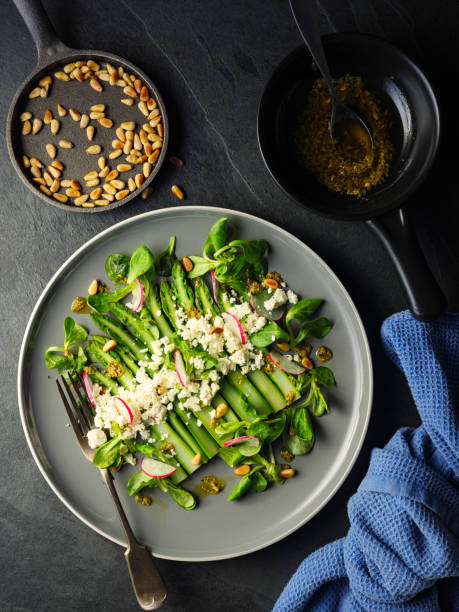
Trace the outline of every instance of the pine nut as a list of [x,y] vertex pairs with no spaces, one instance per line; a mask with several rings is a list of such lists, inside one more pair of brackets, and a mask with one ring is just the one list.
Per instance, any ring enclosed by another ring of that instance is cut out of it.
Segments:
[[95,130],[94,126],[91,125],[86,128],[86,134],[89,141],[92,141],[94,137]]
[[133,121],[129,121],[121,123],[120,127],[125,130],[130,131],[134,130],[136,126],[136,123]]
[[109,202],[113,202],[115,198],[114,195],[110,194],[106,192],[105,192],[102,194],[104,199],[108,200]]
[[294,476],[295,474],[295,470],[292,468],[285,468],[287,469],[282,469],[280,472],[280,476],[284,478],[289,478]]
[[116,72],[110,75],[108,80],[110,85],[112,85],[112,86],[117,84],[119,80],[119,76],[118,76],[117,72]]
[[36,178],[40,178],[41,176],[41,172],[39,168],[35,166],[31,166],[30,169],[31,174]]
[[98,177],[104,178],[107,176],[110,171],[110,167],[109,166],[105,166],[99,173]]
[[89,146],[86,150],[86,153],[91,155],[100,153],[102,149],[101,146],[96,144],[97,145],[93,145]]
[[284,352],[289,351],[291,347],[290,346],[287,342],[279,342],[281,343],[277,343],[276,345],[278,349]]
[[32,118],[32,113],[30,112],[25,112],[21,114],[19,119],[20,119],[21,122],[23,122]]
[[40,190],[48,196],[51,196],[52,194],[48,187],[42,184],[39,185]]
[[[135,191],[136,187],[134,179],[131,176],[128,180],[128,187],[130,192],[131,192]],[[147,191],[148,191],[148,189],[144,190]],[[142,196],[143,198],[143,193]],[[147,197],[146,195],[145,197]]]
[[120,172],[126,172],[131,170],[132,169],[132,165],[128,164],[118,164],[117,166],[117,170]]
[[306,356],[301,360],[301,364],[305,367],[310,370],[314,368],[312,361]]
[[122,155],[122,151],[121,149],[117,149],[113,151],[108,156],[110,160],[116,159],[118,157]]
[[80,190],[81,190],[81,186],[79,182],[73,179],[73,180],[70,181],[70,185],[73,189]]
[[28,96],[29,99],[33,99],[39,97],[40,97],[41,89],[42,88],[36,87],[33,89],[32,89]]
[[269,288],[274,290],[278,288],[279,287],[279,283],[274,279],[269,278],[265,278],[263,281],[264,285]]
[[96,62],[92,60],[88,60],[87,62],[87,66],[91,69],[95,71],[97,71],[100,69],[100,65],[96,63]]
[[148,137],[146,131],[142,129],[140,129],[139,132],[139,137],[142,144],[143,145],[147,144],[148,142]]
[[162,148],[162,142],[157,141],[152,144],[152,147],[154,150]]
[[123,147],[123,152],[125,155],[129,155],[130,151],[131,152],[133,145],[131,140],[126,140]]
[[39,85],[42,87],[46,87],[51,85],[52,84],[52,80],[51,76],[48,75],[39,80]]
[[123,149],[124,143],[117,139],[114,139],[111,144],[112,148],[115,149]]
[[90,119],[88,114],[85,113],[81,115],[80,126],[80,128],[84,129],[85,128],[88,126]]
[[142,193],[141,195],[142,199],[146,199],[153,193],[153,189],[151,187],[147,187]]
[[95,104],[90,107],[90,110],[94,112],[104,112],[106,108],[105,104]]
[[157,150],[153,152],[148,159],[148,161],[151,163],[149,164],[154,164],[158,158],[159,156],[159,149],[155,149]]
[[40,131],[43,124],[42,120],[38,118],[36,118],[33,120],[32,129],[32,134],[35,135]]
[[31,165],[29,157],[25,155],[23,155],[22,159],[24,167],[27,168],[29,168]]
[[43,168],[44,166],[44,165],[41,161],[34,157],[31,157],[30,160],[30,164],[39,168]]
[[72,108],[70,108],[69,111],[69,113],[72,119],[76,122],[80,121],[81,117],[81,114],[76,110]]
[[97,189],[93,189],[89,195],[90,195],[91,200],[97,200],[99,199],[102,192],[102,187],[97,187]]
[[202,455],[201,453],[197,453],[193,458],[191,461],[193,465],[200,465],[202,461]]
[[[124,188],[126,184],[125,183],[124,181],[117,179],[113,179],[115,180],[111,180],[110,183],[115,189],[120,190]],[[108,176],[107,179],[108,181]]]
[[90,81],[90,85],[94,90],[98,92],[102,92],[103,91],[103,87],[99,80],[93,77]]
[[51,111],[48,107],[46,110],[44,114],[43,121],[46,124],[50,124],[53,118],[53,116]]
[[143,183],[144,178],[142,174],[136,174],[134,179],[137,187],[140,188]]
[[65,81],[69,81],[70,80],[68,74],[65,73],[67,72],[63,72],[59,71],[61,72],[57,72],[53,75],[59,80]]
[[67,114],[67,110],[60,104],[57,105],[58,111],[59,116],[63,117],[64,116]]
[[86,182],[86,186],[90,188],[99,186],[100,180],[99,178],[94,178],[96,179],[92,179]]
[[72,181],[67,179],[63,179],[61,182],[61,186],[65,188],[66,187],[71,187],[72,185]]
[[100,169],[103,169],[106,165],[106,160],[103,156],[98,159],[98,165]]
[[53,193],[52,196],[57,200],[62,203],[66,203],[68,200],[68,196],[64,194],[58,193]]
[[131,141],[135,140],[134,139],[134,134],[133,130],[127,130],[125,134],[126,138],[126,140]]
[[60,126],[60,121],[56,119],[54,119],[51,121],[50,128],[51,132],[54,136],[55,135],[59,132]]
[[114,169],[110,171],[105,180],[108,182],[112,181],[112,180],[117,178],[119,174],[119,171],[115,169]]
[[60,187],[60,183],[59,179],[55,178],[50,187],[50,191],[53,193],[57,192],[58,191]]
[[234,474],[240,476],[247,475],[250,471],[250,466],[246,464],[244,464],[238,467],[234,470]]
[[105,117],[105,113],[100,111],[94,111],[90,112],[90,118],[93,120],[98,120]]
[[93,208],[95,207],[94,203],[90,202],[84,202],[82,205],[83,208]]
[[163,136],[163,126],[160,122],[157,126],[157,130],[158,134],[162,139]]
[[110,194],[115,195],[117,190],[115,190],[117,189],[110,184],[106,183],[104,183],[103,188],[103,190]]
[[64,169],[64,165],[59,161],[53,161],[50,166],[56,169],[61,171]]
[[182,200],[184,200],[184,196],[185,197],[183,192],[177,185],[173,185],[171,188],[172,193],[179,199]]
[[127,86],[123,88],[123,93],[132,98],[136,98],[137,97],[137,93],[131,86]]
[[138,150],[136,151],[141,151],[142,149],[142,143],[141,143],[139,135],[136,133],[134,135],[134,149]]
[[46,185],[46,183],[44,179],[40,177],[38,178],[39,177],[35,178],[35,176],[32,180],[33,182],[38,184],[41,185]]
[[128,189],[126,189],[116,193],[115,197],[118,201],[124,198],[130,193]]
[[94,200],[94,205],[99,206],[105,206],[109,204],[110,202],[109,200],[105,199],[99,199],[95,201]]
[[150,176],[151,170],[151,163],[149,162],[145,162],[143,165],[143,174],[145,178],[148,178]]
[[149,93],[147,88],[145,85],[141,87],[140,94],[140,100],[146,102],[149,98]]
[[183,162],[180,158],[175,156],[171,156],[170,158],[169,156],[169,161],[174,165],[178,167],[179,167],[183,166]]
[[[47,186],[50,187],[53,183],[54,180],[51,176],[46,170],[43,174],[43,177]],[[33,166],[32,169],[33,171]]]
[[89,197],[88,194],[85,194],[75,198],[74,203],[76,206],[80,206],[87,201]]
[[109,339],[111,340],[107,341],[103,347],[103,351],[106,352],[108,352],[117,346],[117,341],[114,339]]
[[117,138],[122,142],[126,142],[126,135],[122,127],[119,127],[117,128],[115,133]]
[[57,151],[56,147],[52,144],[50,143],[48,143],[45,148],[50,158],[53,159],[56,157]]
[[[135,75],[133,75],[131,75],[131,81],[133,82],[135,91],[139,94],[140,94],[142,87],[142,83],[140,79],[136,78],[135,79]],[[134,76],[134,81],[133,79],[133,76]]]
[[53,177],[55,178],[59,178],[61,175],[61,171],[53,166],[51,164],[49,167],[48,165],[48,170]]
[[142,101],[138,103],[138,107],[139,109],[145,117],[147,117],[149,113],[146,103],[143,101]]
[[127,106],[131,106],[135,103],[134,102],[132,98],[123,98],[122,100],[121,98],[121,103],[122,103]]
[[224,416],[227,413],[228,409],[227,405],[225,403],[221,403],[216,407],[215,412],[215,418],[220,418]]
[[60,140],[59,142],[59,146],[62,148],[69,149],[74,147],[73,143],[67,140]]
[[113,122],[111,119],[104,117],[98,120],[100,124],[101,125],[106,128],[110,128],[113,126]]
[[64,66],[64,72],[67,74],[71,73],[75,68],[76,66],[74,62],[73,62]]
[[98,172],[96,171],[92,171],[83,176],[85,181],[91,180],[98,177]]
[[82,195],[80,191],[75,189],[70,188],[66,190],[66,193],[69,197],[76,198],[80,197]]

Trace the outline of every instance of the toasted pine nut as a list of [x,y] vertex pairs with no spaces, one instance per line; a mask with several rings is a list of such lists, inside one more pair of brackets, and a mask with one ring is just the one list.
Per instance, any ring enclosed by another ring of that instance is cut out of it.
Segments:
[[124,198],[130,193],[128,189],[126,189],[116,193],[115,197],[118,201]]
[[125,130],[129,131],[133,131],[135,129],[136,125],[137,124],[133,121],[129,121],[121,123],[120,127]]
[[124,143],[126,140],[125,132],[123,128],[119,127],[116,130],[116,135],[118,139],[119,140]]
[[83,209],[84,208],[94,208],[95,206],[95,204],[91,202],[87,202],[87,201],[82,204]]
[[85,113],[81,115],[80,126],[80,128],[84,129],[85,128],[88,126],[90,119],[88,114]]
[[71,187],[72,185],[72,181],[67,179],[63,179],[61,182],[61,186],[65,188],[66,187]]
[[246,464],[243,464],[235,469],[234,472],[235,475],[242,476],[248,474],[250,471],[250,466]]
[[90,114],[90,118],[93,120],[98,120],[105,117],[105,113],[100,111],[92,111]]
[[143,183],[144,178],[143,175],[139,173],[135,175],[135,182],[137,187],[140,188]]
[[[134,88],[137,93],[140,94],[142,87],[142,83],[140,79],[134,77],[134,82],[133,80],[134,86]],[[132,76],[134,75],[131,75],[131,82],[132,80]]]
[[303,366],[310,370],[314,368],[312,361],[306,356],[302,358],[301,362]]
[[93,295],[97,294],[98,290],[99,284],[97,279],[94,279],[90,284],[88,289],[88,293],[89,295]]
[[108,352],[117,346],[117,341],[114,339],[110,339],[112,340],[107,341],[103,347],[103,351],[106,352]]
[[126,130],[125,137],[126,135],[126,140],[131,141],[135,140],[134,139],[134,134],[133,130]]
[[36,87],[29,93],[28,97],[29,99],[33,99],[39,97],[40,97],[41,92],[41,88],[37,87]]
[[92,60],[88,60],[87,62],[87,66],[91,69],[95,71],[97,71],[100,69],[100,65],[94,61]]
[[75,68],[76,66],[74,62],[73,62],[64,66],[64,72],[68,74],[72,72]]
[[223,328],[219,327],[214,327],[210,330],[210,334],[218,334],[223,333]]
[[[117,179],[113,179],[115,180],[111,180],[110,183],[115,189],[120,190],[124,188],[126,184],[124,181]],[[105,180],[108,180],[108,176],[107,179]]]
[[[53,179],[49,173],[45,171],[43,174],[44,179],[47,186],[49,187],[52,185],[53,181]],[[31,171],[35,168],[33,166]]]
[[152,153],[152,147],[150,143],[148,142],[144,144],[144,149],[145,153],[147,156],[148,158]]
[[100,179],[98,178],[94,178],[96,179],[92,179],[86,182],[86,186],[90,188],[95,187],[100,184]]
[[116,72],[117,70],[113,65],[108,62],[107,61],[106,66],[107,70],[109,74],[112,74]]
[[149,99],[149,93],[147,88],[145,85],[141,87],[140,94],[140,99],[145,102]]
[[276,345],[278,349],[284,352],[289,351],[291,347],[290,346],[287,342],[279,342],[281,343],[277,343]]
[[39,80],[39,85],[42,87],[50,86],[52,84],[52,80],[51,76],[48,75]]
[[58,111],[59,116],[63,117],[64,116],[67,114],[67,110],[60,104],[57,105]]
[[89,197],[88,194],[84,194],[80,196],[76,198],[75,197],[74,203],[76,206],[80,206],[87,201]]
[[51,132],[54,136],[55,135],[59,132],[60,126],[60,121],[56,119],[54,119],[51,121],[50,128]]
[[126,156],[127,155],[131,152],[133,145],[132,141],[130,140],[126,140],[123,147],[123,152]]
[[80,197],[82,195],[80,191],[75,189],[69,188],[66,191],[66,193],[69,197],[76,198]]
[[98,176],[102,178],[105,178],[110,171],[110,167],[107,165],[100,171]]
[[23,122],[32,118],[32,113],[30,112],[25,112],[21,114],[19,119],[20,119],[21,122]]
[[265,285],[267,287],[274,290],[278,288],[279,286],[278,282],[274,279],[269,278],[265,278],[263,281],[263,282]]
[[[153,193],[153,189],[151,187],[147,187],[142,193],[141,195],[142,199],[146,199]],[[131,189],[130,191],[132,191]]]
[[114,169],[110,171],[105,180],[108,182],[112,181],[112,180],[117,178],[119,174],[119,171],[115,169]]
[[55,199],[62,203],[66,203],[68,200],[68,196],[64,194],[58,193],[54,193],[52,194]]
[[94,201],[94,205],[99,206],[105,206],[109,204],[110,202],[109,200],[105,199],[99,199]]
[[39,177],[35,177],[31,180],[34,182],[40,185],[46,185],[46,180],[45,182],[44,178]]
[[35,135],[41,130],[43,124],[42,120],[38,118],[34,118],[32,125],[32,134]]
[[136,132],[134,135],[134,149],[138,150],[136,151],[141,151],[142,149],[142,143],[138,134]]
[[100,145],[96,144],[97,145],[93,145],[89,146],[86,150],[86,153],[91,155],[100,153],[102,149]]
[[57,192],[58,191],[60,187],[60,183],[59,179],[55,178],[53,182],[50,187],[50,191],[53,193]]
[[127,106],[131,106],[135,103],[134,102],[132,98],[123,98],[122,100],[121,98],[121,103],[122,103]]
[[31,174],[36,178],[40,178],[41,176],[41,172],[39,168],[35,166],[31,166],[30,169]]
[[54,74],[55,77],[59,80],[65,81],[69,81],[70,80],[68,75],[64,72],[59,71]]
[[53,118],[53,116],[51,111],[48,107],[46,110],[44,114],[43,121],[46,124],[50,124]]
[[73,179],[72,181],[71,179],[70,185],[73,189],[77,190],[81,190],[81,186],[79,182],[77,180]]
[[183,166],[183,162],[180,158],[175,156],[171,156],[170,158],[169,156],[169,161],[174,165],[178,167],[179,167]]
[[110,153],[108,157],[112,160],[117,158],[118,157],[122,155],[122,150],[120,149],[116,149]]
[[103,169],[106,165],[106,160],[103,156],[98,159],[98,165],[100,169]]
[[81,117],[81,114],[76,110],[72,108],[70,108],[69,111],[69,113],[72,119],[76,122],[80,121]]
[[111,144],[112,148],[115,149],[123,149],[124,143],[117,139],[114,139]]
[[128,86],[127,86],[123,88],[123,92],[128,96],[132,98],[136,98],[137,97],[137,93],[132,87]]
[[172,193],[179,199],[182,200],[184,200],[184,196],[185,197],[183,192],[177,185],[173,185],[171,188]]
[[40,184],[39,187],[42,192],[49,196],[53,195],[52,194],[48,187],[42,184]]
[[[128,180],[128,187],[130,192],[131,192],[135,191],[136,187],[136,185],[134,180],[131,176]],[[150,189],[152,188],[147,188],[142,194],[142,198],[143,196],[145,200],[147,196],[144,197],[144,193]]]
[[30,164],[39,168],[43,168],[44,166],[44,165],[41,161],[34,157],[31,157],[30,160]]
[[90,125],[86,128],[86,134],[89,141],[92,141],[94,137],[95,130],[94,126]]
[[90,198],[93,200],[98,200],[102,193],[102,188],[100,187],[97,188],[90,192]]
[[110,128],[113,126],[113,122],[110,118],[104,117],[98,120],[100,124],[101,125],[106,128]]
[[22,159],[24,167],[27,168],[29,168],[31,165],[29,157],[25,155],[23,155]]
[[115,195],[117,190],[116,189],[115,187],[108,183],[104,183],[103,188],[103,190],[110,194]]
[[146,103],[143,101],[142,101],[138,103],[138,107],[139,109],[145,117],[147,117],[149,113]]
[[98,172],[96,171],[90,171],[90,172],[83,176],[85,181],[91,180],[98,177]]
[[50,158],[53,159],[56,157],[57,152],[56,148],[53,144],[49,143],[47,143],[45,148]]
[[162,139],[163,136],[163,126],[160,122],[157,126],[157,130],[158,134]]
[[106,107],[105,104],[95,104],[90,107],[90,110],[94,112],[104,112]]
[[55,178],[60,178],[61,174],[61,171],[56,168],[55,168],[52,166],[48,166],[49,173]]
[[56,169],[62,171],[64,168],[64,164],[63,166],[62,162],[56,160],[51,163],[51,167],[55,168]]
[[62,148],[69,149],[74,147],[73,143],[67,140],[63,140],[65,139],[59,141],[59,146]]
[[132,165],[128,164],[118,164],[117,166],[117,170],[120,172],[126,172],[131,170],[132,169]]
[[295,474],[295,470],[292,468],[285,468],[280,471],[280,476],[284,478],[289,478],[294,476]]
[[94,90],[98,92],[102,92],[103,91],[103,87],[99,80],[93,77],[93,78],[90,79],[90,85]]
[[224,416],[227,412],[228,410],[228,406],[224,403],[222,402],[216,407],[215,412],[215,418],[220,418]]
[[191,461],[193,465],[200,465],[202,461],[202,455],[201,453],[197,453],[193,458]]
[[151,170],[151,163],[149,162],[145,162],[143,165],[143,174],[145,178],[148,178],[150,176]]
[[106,192],[105,192],[102,194],[104,199],[108,200],[109,202],[113,202],[115,198],[115,196]]

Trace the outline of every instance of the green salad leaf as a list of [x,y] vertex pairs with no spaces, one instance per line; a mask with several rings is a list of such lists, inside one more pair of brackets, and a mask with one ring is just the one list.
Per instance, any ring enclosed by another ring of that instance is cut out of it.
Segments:
[[176,237],[172,236],[170,240],[167,248],[156,257],[156,270],[158,275],[164,277],[169,277],[172,273],[172,269],[173,265],[176,260],[175,251]]
[[129,272],[127,282],[129,284],[144,274],[151,271],[155,263],[154,257],[149,248],[141,244],[133,253],[130,259],[129,266]]
[[105,262],[105,270],[106,274],[109,279],[117,284],[125,283],[129,273],[130,257],[124,254],[115,253],[108,256]]

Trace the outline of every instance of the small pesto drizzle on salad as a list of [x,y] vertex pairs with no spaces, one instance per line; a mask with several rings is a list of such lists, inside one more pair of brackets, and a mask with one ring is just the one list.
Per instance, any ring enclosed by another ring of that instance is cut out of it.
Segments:
[[[88,309],[91,332],[68,316],[64,322],[64,345],[49,347],[45,353],[45,365],[69,377],[82,372],[87,397],[93,407],[95,427],[88,433],[88,442],[94,450],[93,465],[118,471],[126,462],[141,467],[128,479],[127,492],[141,500],[143,489],[156,487],[167,493],[181,507],[190,511],[197,504],[194,496],[181,485],[190,475],[217,456],[241,477],[227,498],[231,502],[250,492],[263,492],[270,483],[282,484],[296,473],[290,464],[296,456],[310,452],[315,442],[314,419],[329,411],[323,389],[336,383],[329,367],[315,366],[310,356],[314,347],[319,363],[333,357],[332,349],[323,345],[313,347],[314,340],[325,337],[333,325],[324,315],[314,318],[324,300],[314,297],[300,299],[280,272],[268,269],[268,243],[262,239],[245,240],[234,238],[228,219],[221,218],[211,227],[201,256],[185,253],[180,260],[176,254],[176,239],[172,236],[166,248],[156,255],[143,244],[130,255],[115,252],[105,260],[105,274],[114,287],[95,279],[90,282],[87,297],[79,296],[82,316]],[[222,488],[215,478],[205,477],[201,483],[217,494]],[[282,442],[278,462],[274,442]]]

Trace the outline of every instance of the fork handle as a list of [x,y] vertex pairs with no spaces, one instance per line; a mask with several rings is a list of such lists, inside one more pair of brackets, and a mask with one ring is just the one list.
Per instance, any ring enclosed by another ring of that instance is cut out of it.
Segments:
[[131,529],[115,488],[112,476],[108,469],[101,470],[103,478],[109,490],[118,512],[119,516],[127,537],[128,545],[125,556],[134,591],[138,602],[141,608],[145,610],[155,610],[162,606],[167,596],[167,590],[151,555],[145,546],[140,544],[136,539]]

